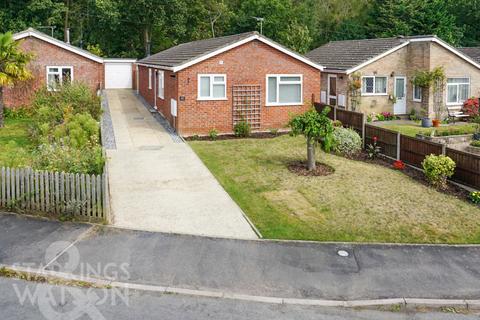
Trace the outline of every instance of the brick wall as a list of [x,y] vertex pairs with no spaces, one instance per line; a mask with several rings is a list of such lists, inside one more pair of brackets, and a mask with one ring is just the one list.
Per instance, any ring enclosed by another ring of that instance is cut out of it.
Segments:
[[[178,129],[182,135],[207,134],[211,129],[215,129],[222,133],[231,133],[233,129],[232,108],[232,85],[260,85],[262,90],[261,123],[261,130],[266,130],[274,128],[284,128],[288,122],[292,114],[302,113],[311,107],[312,94],[319,100],[320,88],[320,71],[301,62],[259,41],[253,41],[228,51],[178,72],[178,97],[184,97],[184,101],[178,101],[179,116],[178,121]],[[303,105],[293,106],[266,106],[266,95],[265,90],[267,74],[303,74]],[[204,73],[218,73],[227,75],[227,99],[220,101],[197,101],[197,76]]]
[[34,58],[30,64],[29,67],[32,72],[34,77],[32,80],[18,84],[14,87],[5,89],[5,102],[7,107],[14,107],[28,104],[31,100],[33,92],[46,85],[46,66],[73,66],[73,75],[74,81],[78,81],[86,83],[93,91],[103,87],[104,81],[104,69],[103,64],[94,61],[36,38],[30,37],[22,40],[20,46],[24,50],[34,54]]

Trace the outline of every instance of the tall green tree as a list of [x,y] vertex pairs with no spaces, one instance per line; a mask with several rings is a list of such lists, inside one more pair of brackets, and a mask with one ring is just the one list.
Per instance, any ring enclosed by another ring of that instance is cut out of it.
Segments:
[[31,55],[22,51],[19,47],[19,42],[14,41],[11,33],[8,32],[4,34],[0,34],[0,127],[4,127],[4,105],[3,92],[5,87],[15,85],[16,83],[30,79],[32,75],[27,66],[32,57]]

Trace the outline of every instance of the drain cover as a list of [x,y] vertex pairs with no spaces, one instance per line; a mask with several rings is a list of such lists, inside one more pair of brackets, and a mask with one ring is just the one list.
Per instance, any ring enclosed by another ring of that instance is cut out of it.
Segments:
[[133,120],[145,120],[145,118],[143,117],[134,117]]
[[344,250],[340,250],[336,252],[338,253],[337,254],[342,257],[348,257],[349,255],[350,254],[346,251]]

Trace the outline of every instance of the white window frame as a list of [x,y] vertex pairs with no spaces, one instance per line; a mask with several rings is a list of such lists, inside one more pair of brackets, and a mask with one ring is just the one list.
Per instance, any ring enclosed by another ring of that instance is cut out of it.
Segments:
[[148,70],[148,87],[150,91],[152,88],[152,70],[150,67]]
[[[459,98],[459,85],[464,84],[468,84],[468,89],[467,100],[469,96],[470,98],[471,90],[471,78],[466,76],[464,77],[460,77],[456,76],[458,77],[447,77],[446,82],[446,95],[445,97],[446,105],[453,106],[463,105],[463,104],[465,100],[463,101],[458,100]],[[448,87],[451,86],[455,86],[457,87],[457,101],[455,102],[448,102]],[[455,83],[449,84],[448,81],[450,79],[468,79],[468,82],[462,83]]]
[[[266,85],[265,106],[298,106],[303,105],[303,74],[266,74]],[[280,89],[280,84],[300,84],[300,102],[286,103],[279,103]],[[269,102],[268,97],[269,97],[268,88],[268,80],[272,77],[277,78],[277,89],[276,102]],[[280,77],[300,77],[300,81],[280,81]]]
[[[70,71],[71,77],[70,82],[73,82],[74,78],[74,70],[73,66],[46,66],[46,80],[47,90],[50,91],[58,91],[58,88],[57,90],[52,88],[51,89],[49,85],[48,78],[49,74],[59,74],[60,85],[61,84],[63,83],[63,78],[62,69],[70,69]],[[60,70],[57,72],[49,72],[50,67],[51,68],[56,68]]]
[[[361,79],[361,96],[387,96],[388,94],[388,76],[380,75],[374,75],[370,76],[362,76]],[[386,80],[386,92],[384,93],[376,93],[374,92],[370,93],[364,92],[364,87],[363,82],[364,84],[364,78],[373,78],[373,88],[375,92],[376,84],[376,78],[385,78]]]
[[[204,101],[208,101],[213,100],[218,101],[227,100],[227,75],[225,74],[198,74],[197,77],[197,100]],[[208,97],[204,96],[200,96],[201,92],[201,84],[200,79],[203,77],[209,77],[210,79],[210,94]],[[213,85],[216,84],[223,84],[225,89],[224,90],[224,97],[213,97]],[[223,77],[225,81],[221,82],[214,82],[214,77]]]
[[158,92],[157,94],[159,98],[164,99],[165,91],[164,93],[165,88],[164,83],[164,71],[160,70],[158,70],[157,73],[157,77],[158,77],[157,81],[158,85],[158,89],[157,87]]
[[[421,87],[419,87],[413,84],[412,89],[412,101],[417,102],[422,102],[422,98],[423,88]],[[418,87],[420,90],[420,98],[416,98],[415,95],[415,89]]]

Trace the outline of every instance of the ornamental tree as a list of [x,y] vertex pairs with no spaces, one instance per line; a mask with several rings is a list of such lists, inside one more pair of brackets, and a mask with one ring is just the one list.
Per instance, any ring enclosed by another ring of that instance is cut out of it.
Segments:
[[332,122],[327,115],[331,108],[327,106],[320,112],[318,112],[313,108],[302,114],[295,116],[290,120],[289,125],[292,130],[291,133],[293,136],[302,135],[306,138],[307,148],[308,170],[311,171],[316,169],[315,156],[315,147],[318,143],[322,149],[329,152],[332,146],[334,128]]
[[30,71],[28,70],[27,66],[32,56],[20,50],[18,46],[20,43],[14,40],[11,33],[9,32],[0,35],[0,127],[3,127],[3,111],[4,109],[3,92],[4,87],[8,86],[12,86],[18,82],[29,80],[32,76]]

